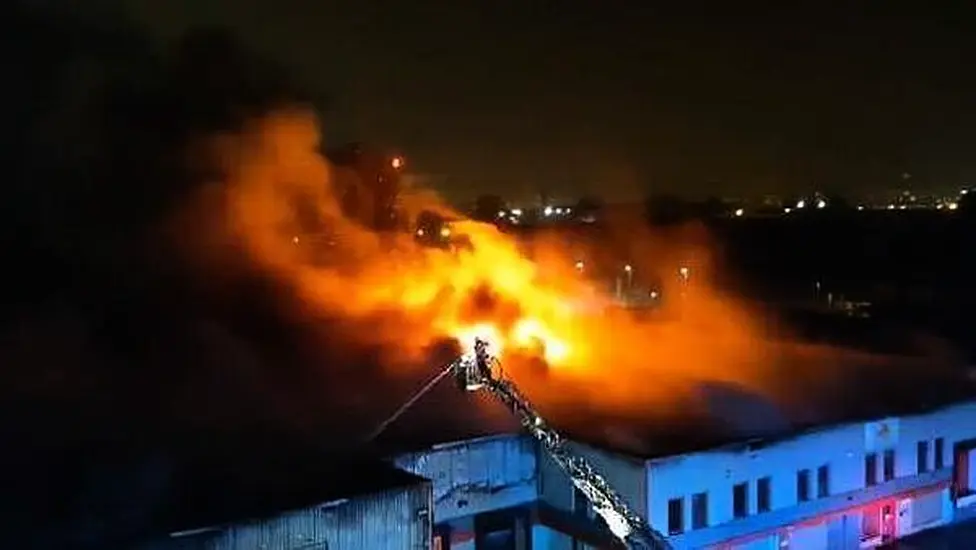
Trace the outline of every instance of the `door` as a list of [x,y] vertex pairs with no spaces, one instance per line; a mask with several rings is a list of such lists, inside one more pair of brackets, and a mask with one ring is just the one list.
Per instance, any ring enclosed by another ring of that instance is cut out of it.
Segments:
[[880,518],[881,526],[881,534],[882,542],[888,542],[895,539],[897,536],[897,517],[894,511],[894,507],[893,503],[886,503],[881,506],[881,514]]

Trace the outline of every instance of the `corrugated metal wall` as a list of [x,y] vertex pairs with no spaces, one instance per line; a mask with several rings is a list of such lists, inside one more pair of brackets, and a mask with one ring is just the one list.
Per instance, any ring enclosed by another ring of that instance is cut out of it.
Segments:
[[478,487],[488,490],[494,490],[535,481],[536,472],[535,452],[532,441],[523,437],[511,436],[481,439],[440,446],[433,450],[403,455],[396,458],[395,463],[400,468],[433,481],[435,501],[444,498],[457,489]]
[[144,546],[142,550],[414,550],[429,550],[431,542],[431,484],[419,483],[414,486],[303,509],[265,520],[226,526],[220,530],[182,537],[173,537]]

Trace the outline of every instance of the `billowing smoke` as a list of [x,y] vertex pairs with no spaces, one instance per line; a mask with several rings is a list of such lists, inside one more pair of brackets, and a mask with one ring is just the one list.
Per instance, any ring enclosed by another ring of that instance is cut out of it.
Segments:
[[[510,372],[546,410],[571,418],[576,410],[623,416],[649,423],[664,416],[685,416],[701,397],[699,390],[705,384],[729,384],[746,391],[784,399],[797,373],[781,368],[790,351],[769,341],[756,313],[714,289],[709,279],[714,266],[704,233],[652,234],[637,221],[590,236],[540,235],[527,240],[501,233],[493,226],[465,220],[430,193],[407,195],[401,215],[409,227],[421,211],[435,211],[456,220],[448,231],[468,245],[451,248],[422,246],[412,232],[378,232],[344,212],[335,172],[322,155],[319,119],[301,106],[270,110],[252,118],[236,131],[217,134],[194,144],[198,155],[211,161],[213,178],[175,218],[182,248],[196,267],[197,278],[222,283],[234,265],[247,265],[283,285],[280,306],[286,314],[310,323],[330,318],[327,331],[348,346],[374,350],[386,380],[416,379],[434,371],[430,351],[447,338],[466,346],[476,335],[492,340]],[[614,288],[600,283],[600,271],[617,273],[617,286],[633,287],[633,277],[658,281],[657,291],[663,294],[655,314],[645,317],[613,305]],[[819,364],[804,383],[832,378],[837,367]],[[625,275],[618,258],[631,258]],[[321,369],[345,369],[343,365],[321,365]]]
[[[6,376],[58,402],[65,410],[82,409],[118,434],[121,423],[141,433],[166,432],[181,422],[202,429],[246,433],[260,424],[319,434],[336,410],[370,411],[432,371],[448,341],[465,347],[475,335],[492,339],[509,372],[544,409],[564,418],[600,413],[648,422],[710,409],[702,388],[721,386],[791,404],[864,358],[771,343],[763,316],[712,286],[711,275],[721,267],[702,231],[651,234],[639,221],[621,217],[599,232],[516,237],[459,216],[427,189],[409,189],[399,199],[401,231],[377,231],[347,211],[343,195],[350,174],[330,165],[322,153],[321,121],[283,72],[220,33],[197,33],[162,55],[129,34],[114,39],[127,43],[127,58],[106,61],[106,52],[83,52],[51,69],[50,82],[88,91],[32,106],[37,113],[25,134],[33,137],[17,165],[10,217],[19,283],[8,291],[16,330],[5,334]],[[426,211],[454,221],[447,229],[454,248],[423,247],[410,229]],[[614,306],[613,295],[636,285],[660,293],[655,313],[643,315]]]

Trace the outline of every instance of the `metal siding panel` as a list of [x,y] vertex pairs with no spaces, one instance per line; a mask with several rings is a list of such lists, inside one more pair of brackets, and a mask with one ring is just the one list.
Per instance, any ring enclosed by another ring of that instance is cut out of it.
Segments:
[[[431,487],[428,482],[347,500],[334,506],[315,506],[287,513],[265,520],[228,526],[218,533],[194,537],[162,539],[144,547],[144,550],[304,550],[320,549],[337,550],[426,550],[430,545],[430,522]],[[425,509],[429,511],[426,519],[420,512]]]
[[472,487],[498,489],[533,481],[536,474],[536,459],[532,442],[522,437],[512,436],[501,438],[472,441],[420,453],[402,455],[396,459],[396,464],[403,469],[434,481],[435,500],[441,500],[455,490],[462,487]]

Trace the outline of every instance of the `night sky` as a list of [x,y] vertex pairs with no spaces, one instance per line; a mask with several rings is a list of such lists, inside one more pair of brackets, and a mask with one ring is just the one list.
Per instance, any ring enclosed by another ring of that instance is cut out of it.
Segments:
[[974,134],[976,86],[972,70],[976,19],[971,8],[946,9],[947,2],[913,3],[917,11],[896,13],[889,2],[874,2],[875,10],[838,3],[838,10],[816,2],[816,10],[738,11],[701,5],[685,14],[667,13],[641,2],[470,1],[152,0],[103,0],[120,4],[130,17],[164,40],[194,26],[221,25],[234,30],[247,43],[287,64],[319,94],[331,98],[325,124],[328,141],[358,140],[403,150],[417,172],[450,176],[440,189],[452,198],[465,199],[490,190],[513,197],[543,190],[557,196],[599,191],[610,199],[635,197],[651,191],[735,195],[814,189],[848,193],[899,186],[901,173],[910,172],[915,186],[956,186],[975,179]]

